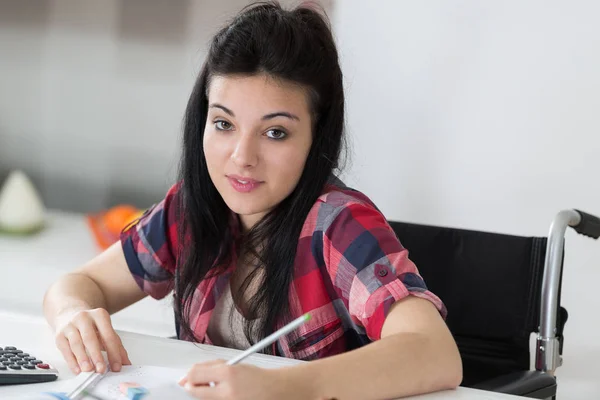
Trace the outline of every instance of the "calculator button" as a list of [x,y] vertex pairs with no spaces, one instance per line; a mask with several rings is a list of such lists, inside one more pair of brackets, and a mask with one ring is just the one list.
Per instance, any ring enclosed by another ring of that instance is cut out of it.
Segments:
[[27,353],[23,353],[19,355],[24,358],[25,358],[30,356],[31,355]]
[[28,361],[32,361],[36,359],[35,357],[25,357],[24,359]]
[[7,370],[7,367],[3,365],[0,365],[0,371]]
[[23,368],[30,370],[35,370],[36,368],[36,366],[30,365],[23,365]]
[[26,361],[24,361],[20,360],[22,361],[17,361],[16,364],[19,365],[24,365],[29,363]]
[[30,364],[38,365],[36,364],[41,364],[42,362],[43,361],[39,360],[35,359],[37,360],[32,360],[31,359]]
[[8,367],[9,369],[18,370],[22,369],[20,365],[16,365],[12,364],[14,365],[9,365]]
[[44,369],[48,369],[51,367],[47,364],[41,363],[42,364],[37,364],[37,368]]
[[18,349],[16,350],[12,350],[12,352],[16,354],[20,354],[24,352],[22,350],[18,350]]
[[17,350],[16,347],[11,346],[7,346],[3,349],[6,350]]
[[14,363],[11,361],[2,361],[1,364],[4,365],[11,365]]

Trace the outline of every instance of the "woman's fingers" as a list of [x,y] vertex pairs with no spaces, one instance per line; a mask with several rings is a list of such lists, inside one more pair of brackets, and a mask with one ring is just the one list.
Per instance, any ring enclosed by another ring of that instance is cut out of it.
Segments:
[[56,346],[61,352],[70,370],[75,374],[79,374],[81,370],[80,371],[79,365],[71,349],[69,342],[65,336],[65,335],[61,332],[56,335],[55,340]]
[[216,360],[212,360],[207,362],[201,363],[195,365],[182,377],[180,379],[178,383],[180,386],[184,386],[187,383],[188,379],[188,374],[192,371],[194,371],[195,367],[198,366],[206,367],[215,365],[224,364],[225,362],[224,360],[218,359]]
[[206,400],[215,400],[225,398],[221,394],[220,390],[218,388],[206,386],[196,386],[189,384],[185,384],[184,387],[188,393],[195,397],[199,399]]
[[71,325],[64,334],[69,343],[69,345],[77,361],[77,363],[80,369],[85,372],[89,372],[93,369],[88,357],[84,344],[79,331],[77,328]]
[[94,371],[104,373],[108,368],[101,350],[106,350],[111,371],[120,371],[122,364],[131,364],[127,352],[124,348],[120,338],[113,329],[108,311],[102,309],[97,309],[78,312],[69,317],[68,321],[58,332],[55,339],[57,345],[70,368],[74,373]]
[[100,372],[102,373],[106,371],[106,366],[104,358],[101,351],[101,344],[96,331],[95,327],[90,324],[88,324],[79,329],[80,335],[91,362],[93,363],[93,368],[96,372]]
[[[231,366],[226,365],[224,360],[214,360],[208,362],[194,365],[188,372],[186,376],[180,380],[179,384],[185,388],[187,392],[197,398],[205,400],[213,400],[227,398],[227,390],[224,391],[222,387],[218,383],[226,379]],[[217,383],[216,385],[211,385],[211,383]]]
[[[102,309],[92,310],[91,312],[95,321],[96,326],[101,337],[106,350],[111,370],[116,372],[120,371],[123,364],[131,364],[122,343],[120,338],[114,330],[110,320],[110,316],[106,310]],[[125,353],[126,357],[122,357],[123,353]]]
[[[87,357],[90,363],[90,370],[94,370],[98,372],[104,372],[106,367],[104,362],[104,358],[101,351],[101,343],[98,337],[94,320],[90,316],[88,312],[78,312],[72,319],[72,323],[79,332],[79,335],[88,357]],[[88,371],[87,365],[85,369],[82,365],[83,371]]]
[[218,382],[224,379],[229,369],[224,360],[214,360],[204,363],[195,364],[188,372],[185,378],[180,381],[180,385],[190,386],[208,385],[212,382]]
[[123,361],[123,365],[132,365],[132,363],[130,359],[129,358],[128,353],[122,344],[120,349],[121,353],[121,360]]

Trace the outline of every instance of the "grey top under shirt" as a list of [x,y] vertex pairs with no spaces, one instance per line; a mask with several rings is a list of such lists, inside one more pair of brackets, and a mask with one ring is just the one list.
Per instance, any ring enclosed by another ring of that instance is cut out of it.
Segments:
[[[207,330],[207,334],[213,344],[217,346],[243,350],[248,349],[251,345],[247,339],[244,332],[244,326],[247,319],[241,314],[234,302],[231,289],[231,285],[228,282],[226,291],[220,297],[216,304],[211,316]],[[254,333],[253,338],[254,342],[257,342],[256,335]],[[252,320],[256,324],[259,320]]]

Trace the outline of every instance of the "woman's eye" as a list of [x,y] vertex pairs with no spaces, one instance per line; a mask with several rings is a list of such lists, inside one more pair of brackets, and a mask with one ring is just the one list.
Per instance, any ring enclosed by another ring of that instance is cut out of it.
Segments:
[[279,140],[284,138],[288,135],[284,131],[276,129],[272,129],[268,131],[267,132],[267,136],[270,138],[275,139],[279,139]]
[[231,130],[232,126],[231,124],[225,121],[220,120],[215,122],[215,125],[218,130]]

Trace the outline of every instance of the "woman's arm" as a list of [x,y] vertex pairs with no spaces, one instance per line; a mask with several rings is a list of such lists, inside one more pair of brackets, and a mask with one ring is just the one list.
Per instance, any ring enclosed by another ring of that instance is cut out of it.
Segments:
[[462,380],[462,363],[456,344],[446,325],[437,310],[429,301],[414,296],[410,296],[395,303],[391,308],[383,326],[382,339],[356,350],[339,355],[281,370],[281,380],[295,382],[298,387],[307,386],[312,389],[308,396],[314,399],[389,399],[453,388],[457,387]]
[[[381,213],[374,207],[366,203],[349,201],[324,230],[323,254],[325,263],[338,292],[346,297],[349,314],[362,325],[373,342],[357,350],[319,360],[285,372],[293,379],[297,376],[306,382],[312,382],[315,389],[314,398],[361,399],[376,399],[393,398],[457,387],[462,379],[462,363],[456,344],[443,319],[444,306],[436,296],[428,291],[415,265],[408,257],[408,251],[401,244]],[[379,317],[390,300],[389,310],[384,320]],[[386,267],[385,262],[378,266],[383,254],[393,268]]]
[[94,369],[105,370],[101,349],[106,350],[113,369],[119,370],[121,365],[130,362],[118,336],[112,327],[109,315],[122,309],[144,298],[146,294],[139,288],[128,269],[121,245],[118,241],[108,249],[77,270],[62,277],[49,288],[45,295],[43,305],[45,317],[56,333],[56,343],[73,372],[88,371]]
[[[279,369],[263,369],[245,364],[227,366],[223,360],[194,365],[180,382],[194,396],[204,400],[249,399],[327,400],[331,399],[346,400],[393,399],[418,394],[456,388],[462,380],[462,364],[456,344],[438,311],[429,301],[414,296],[410,296],[397,302],[392,306],[383,326],[382,339],[356,350],[315,361]],[[214,387],[207,386],[209,382],[217,382]]]

